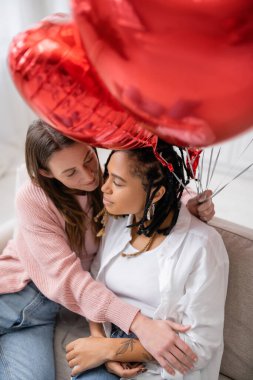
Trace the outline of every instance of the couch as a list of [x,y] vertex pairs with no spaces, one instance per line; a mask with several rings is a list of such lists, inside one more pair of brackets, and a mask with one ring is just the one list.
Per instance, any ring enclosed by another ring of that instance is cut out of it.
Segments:
[[[230,261],[230,269],[228,289],[226,304],[224,335],[224,352],[221,367],[219,380],[253,380],[253,229],[246,228],[214,217],[211,223],[219,232],[222,236],[228,252]],[[72,340],[88,334],[86,320],[81,317],[72,313],[66,309],[62,309],[57,320],[55,338],[55,349],[57,380],[70,380],[70,372],[65,359],[65,345]],[[0,253],[13,233],[14,219],[0,226]]]

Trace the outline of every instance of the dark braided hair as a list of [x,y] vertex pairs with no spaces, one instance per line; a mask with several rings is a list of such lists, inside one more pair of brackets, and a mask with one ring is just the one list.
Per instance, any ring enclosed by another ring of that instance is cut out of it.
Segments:
[[[144,190],[147,194],[143,216],[139,222],[128,227],[138,226],[138,234],[143,234],[148,237],[152,236],[156,232],[164,235],[168,235],[176,223],[180,208],[180,201],[184,187],[189,181],[189,176],[186,170],[184,160],[182,149],[178,149],[178,154],[173,146],[159,139],[156,150],[157,154],[162,156],[163,160],[170,164],[173,168],[175,175],[169,170],[168,166],[164,166],[155,155],[152,147],[134,149],[124,151],[134,163],[130,167],[130,171],[132,175],[137,176],[141,179]],[[165,188],[165,192],[161,199],[155,203],[155,211],[150,223],[146,223],[148,210],[157,192],[163,185]],[[159,228],[171,212],[172,216],[170,225],[165,228]],[[106,162],[104,176],[108,176],[107,166],[112,155],[116,151],[112,151]]]

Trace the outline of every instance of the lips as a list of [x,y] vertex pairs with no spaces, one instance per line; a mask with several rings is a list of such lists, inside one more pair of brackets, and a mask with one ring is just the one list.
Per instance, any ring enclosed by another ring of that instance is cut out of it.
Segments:
[[95,178],[90,182],[85,184],[85,186],[90,186],[95,184],[96,182],[96,178]]
[[112,205],[112,202],[107,199],[108,198],[103,197],[103,203],[105,206],[108,205]]

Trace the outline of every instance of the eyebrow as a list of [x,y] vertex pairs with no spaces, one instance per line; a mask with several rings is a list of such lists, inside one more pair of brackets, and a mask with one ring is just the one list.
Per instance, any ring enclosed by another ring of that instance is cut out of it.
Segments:
[[[85,156],[83,162],[85,162],[86,161],[88,157],[92,152],[89,150]],[[64,171],[63,170],[61,174],[63,174],[67,172],[75,169],[75,167],[66,169]]]

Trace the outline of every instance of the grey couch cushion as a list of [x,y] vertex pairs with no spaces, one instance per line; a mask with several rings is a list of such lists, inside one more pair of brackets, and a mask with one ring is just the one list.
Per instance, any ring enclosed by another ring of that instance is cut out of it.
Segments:
[[225,345],[221,368],[221,373],[225,376],[234,380],[253,380],[253,286],[253,237],[244,238],[234,233],[218,229],[222,236],[229,254],[230,264],[230,268],[228,290],[226,305],[224,336],[224,341]]
[[219,380],[232,380],[232,379],[225,376],[221,374],[220,373]]
[[56,378],[58,380],[70,380],[70,375],[71,371],[67,363],[65,356],[66,355],[65,348],[68,343],[74,340],[85,336],[89,336],[89,328],[86,319],[78,315],[73,313],[66,309],[62,307],[58,316],[56,326],[54,343],[55,351]]

